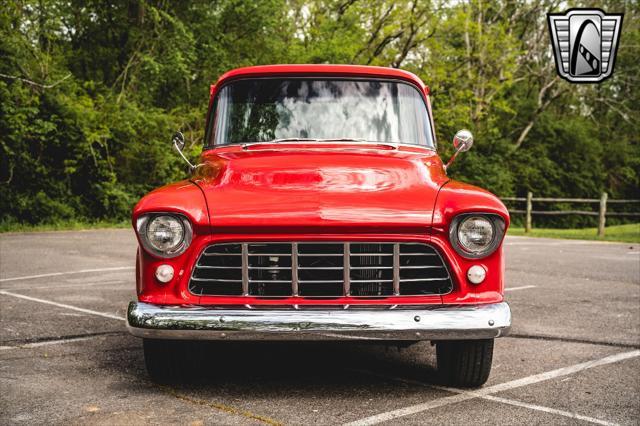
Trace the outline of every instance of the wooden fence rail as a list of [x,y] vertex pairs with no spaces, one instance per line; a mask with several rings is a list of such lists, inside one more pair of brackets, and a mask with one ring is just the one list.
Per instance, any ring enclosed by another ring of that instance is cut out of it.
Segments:
[[[640,212],[607,212],[607,204],[617,204],[640,203],[640,199],[620,199],[612,200],[608,199],[607,193],[602,193],[600,199],[574,198],[554,198],[544,197],[534,198],[532,192],[528,192],[526,197],[503,197],[502,201],[526,202],[526,210],[518,209],[509,209],[510,213],[519,214],[525,214],[525,233],[531,232],[532,226],[532,215],[575,215],[598,216],[599,220],[598,225],[598,236],[603,238],[605,231],[606,217],[640,217]],[[599,204],[599,211],[573,210],[543,211],[539,210],[533,210],[533,202],[540,203],[590,203]]]

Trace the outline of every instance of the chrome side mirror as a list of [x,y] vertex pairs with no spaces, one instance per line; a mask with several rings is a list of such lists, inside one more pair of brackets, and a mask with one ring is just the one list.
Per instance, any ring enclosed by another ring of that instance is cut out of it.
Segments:
[[189,166],[192,171],[195,167],[186,157],[183,152],[185,145],[185,139],[182,133],[178,131],[172,137],[172,142],[173,146],[177,151],[183,159]]
[[454,137],[453,142],[454,147],[456,150],[445,166],[445,172],[454,161],[459,153],[468,151],[472,147],[474,140],[472,133],[469,130],[463,129],[457,132]]

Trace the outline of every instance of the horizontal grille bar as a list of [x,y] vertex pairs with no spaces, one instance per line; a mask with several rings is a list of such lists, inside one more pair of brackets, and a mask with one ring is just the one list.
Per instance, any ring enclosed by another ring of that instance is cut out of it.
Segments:
[[237,279],[239,280],[234,279],[230,279],[212,278],[199,278],[193,277],[190,279],[194,281],[211,282],[242,282],[242,279]]
[[304,256],[312,257],[325,256],[342,257],[343,255],[344,254],[326,253],[316,253],[310,254],[298,253],[298,256],[306,257]]
[[267,266],[261,267],[263,266],[249,266],[248,269],[251,270],[289,270],[292,268],[288,267],[271,266]]
[[347,296],[354,297],[385,298],[397,296],[436,295],[450,293],[453,285],[449,272],[440,254],[430,245],[418,243],[379,242],[246,242],[213,244],[205,249],[194,266],[188,288],[195,295],[274,297],[334,298]]
[[240,269],[243,267],[239,266],[213,266],[201,265],[197,265],[197,268],[202,269]]

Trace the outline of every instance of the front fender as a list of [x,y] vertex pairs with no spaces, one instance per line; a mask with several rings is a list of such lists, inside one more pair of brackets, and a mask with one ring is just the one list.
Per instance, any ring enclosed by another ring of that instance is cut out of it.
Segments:
[[[453,292],[443,296],[443,302],[447,304],[460,304],[495,303],[503,301],[505,267],[502,241],[497,249],[489,256],[479,259],[467,259],[457,253],[449,240],[449,228],[455,216],[464,213],[490,213],[500,215],[505,220],[505,234],[510,222],[508,210],[497,196],[485,190],[475,186],[456,181],[448,181],[441,188],[438,194],[433,214],[432,231],[432,243],[438,247],[449,260],[452,275],[455,277],[456,284]],[[480,264],[487,270],[487,276],[484,282],[478,285],[474,285],[468,282],[466,274],[470,266]]]
[[[138,299],[143,302],[162,304],[180,304],[197,302],[197,298],[187,292],[185,283],[188,279],[190,262],[201,250],[200,243],[210,236],[210,222],[207,204],[201,189],[191,181],[186,180],[164,186],[153,191],[144,196],[134,208],[132,216],[132,223],[139,245],[137,260],[137,285]],[[160,212],[178,213],[186,216],[193,226],[193,238],[190,247],[182,254],[174,258],[168,259],[159,258],[147,252],[142,245],[136,229],[136,221],[142,214]],[[174,278],[166,284],[159,283],[155,277],[155,270],[161,264],[170,264],[175,270]]]

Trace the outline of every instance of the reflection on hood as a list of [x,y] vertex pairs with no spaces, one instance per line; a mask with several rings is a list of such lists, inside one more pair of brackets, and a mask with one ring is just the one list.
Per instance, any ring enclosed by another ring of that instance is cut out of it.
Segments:
[[231,228],[245,232],[259,228],[267,232],[287,228],[303,228],[327,231],[327,226],[346,231],[366,228],[368,232],[385,229],[425,231],[431,224],[433,207],[438,190],[447,179],[442,170],[442,164],[435,153],[427,151],[415,152],[390,151],[370,148],[323,150],[299,147],[293,148],[272,145],[263,149],[243,151],[240,147],[235,151],[205,156],[206,164],[196,181],[205,193],[210,213],[213,231]]

